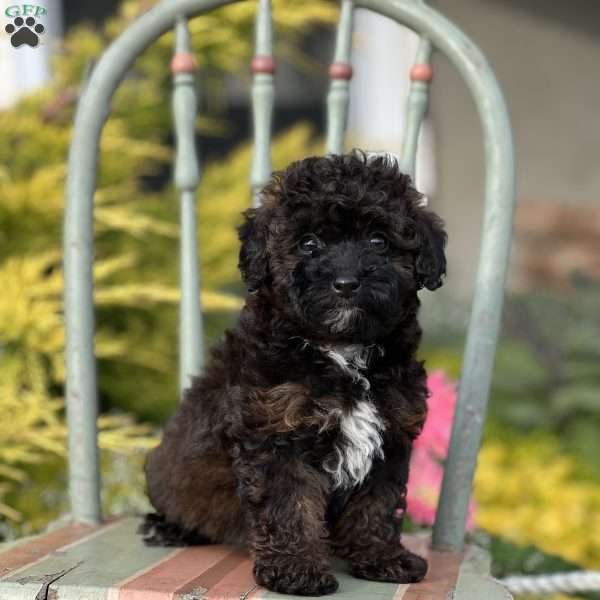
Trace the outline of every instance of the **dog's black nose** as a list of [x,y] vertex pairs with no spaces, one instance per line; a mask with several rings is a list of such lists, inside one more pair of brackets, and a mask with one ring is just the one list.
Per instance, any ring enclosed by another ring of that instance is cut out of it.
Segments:
[[360,286],[360,284],[357,278],[350,276],[340,276],[334,281],[333,286],[337,294],[345,297],[349,297],[356,293]]

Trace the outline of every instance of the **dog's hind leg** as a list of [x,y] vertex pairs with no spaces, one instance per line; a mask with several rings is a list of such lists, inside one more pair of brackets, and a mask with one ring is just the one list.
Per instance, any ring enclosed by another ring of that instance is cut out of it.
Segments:
[[194,531],[189,531],[176,524],[167,522],[164,516],[154,513],[148,513],[138,529],[138,533],[142,536],[144,543],[149,546],[164,546],[173,547],[210,544],[211,540],[207,537],[200,534]]
[[147,517],[141,532],[147,542],[162,545],[183,545],[213,543],[223,543],[244,546],[245,536],[236,482],[230,460],[224,452],[190,456],[177,446],[179,440],[174,436],[166,435],[161,444],[147,455],[146,474],[149,499],[157,515]]

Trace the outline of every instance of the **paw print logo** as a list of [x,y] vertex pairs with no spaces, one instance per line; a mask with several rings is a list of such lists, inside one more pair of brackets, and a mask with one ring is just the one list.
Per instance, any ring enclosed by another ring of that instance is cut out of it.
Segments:
[[41,24],[36,22],[35,18],[30,16],[25,19],[19,16],[14,19],[12,23],[6,25],[5,30],[11,37],[11,44],[16,48],[24,44],[35,48],[39,43],[39,35],[43,34],[45,30],[44,26]]

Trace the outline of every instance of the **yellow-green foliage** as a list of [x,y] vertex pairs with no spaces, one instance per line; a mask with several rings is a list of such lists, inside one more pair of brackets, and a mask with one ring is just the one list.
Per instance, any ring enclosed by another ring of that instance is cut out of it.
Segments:
[[[0,515],[20,521],[19,511],[4,502],[2,498],[26,479],[25,465],[39,464],[53,457],[64,457],[66,432],[63,416],[63,399],[51,390],[64,381],[63,354],[64,336],[61,316],[62,304],[62,275],[58,265],[58,252],[51,252],[23,257],[9,257],[0,266],[0,288],[3,292],[0,301],[0,340],[2,344],[0,356],[0,408],[2,415],[0,422]],[[99,420],[101,446],[114,451],[146,447],[153,442],[147,427],[137,426],[124,416],[106,415]],[[96,277],[99,292],[103,292],[102,279],[119,267],[116,261],[104,261],[97,266]],[[100,335],[97,344],[98,355],[114,351],[112,339],[104,341]]]
[[[0,518],[28,521],[19,528],[27,533],[64,508],[64,459],[66,451],[63,392],[64,380],[61,234],[66,161],[74,108],[82,75],[99,53],[140,11],[140,2],[123,2],[119,14],[100,30],[83,25],[70,32],[55,66],[55,78],[49,86],[0,114],[0,385]],[[176,193],[170,185],[151,187],[143,180],[169,171],[173,153],[166,141],[171,133],[169,64],[174,36],[168,32],[135,62],[134,75],[126,80],[117,93],[102,138],[95,213],[96,262],[94,271],[100,395],[103,409],[112,409],[99,420],[101,446],[105,449],[103,465],[115,466],[121,453],[131,453],[139,476],[140,450],[155,442],[148,428],[123,415],[122,409],[135,411],[140,416],[162,420],[176,403],[177,290],[179,225]],[[235,226],[249,201],[250,146],[243,146],[221,163],[203,166],[203,181],[198,195],[199,229],[203,275],[202,301],[209,337],[217,336],[241,304]],[[245,1],[191,21],[193,44],[198,53],[209,107],[221,100],[223,74],[233,70],[246,72],[251,53],[255,3]],[[305,60],[294,49],[294,41],[314,23],[331,23],[336,15],[335,5],[319,0],[277,0],[274,4],[279,53],[297,61]],[[274,144],[274,162],[278,166],[320,149],[306,127],[297,127]],[[197,124],[202,131],[219,131],[224,125],[213,112],[200,114]],[[109,473],[108,495],[122,505],[127,492]],[[51,489],[58,498],[50,508]]]
[[578,472],[579,468],[574,459],[563,453],[556,440],[546,435],[532,435],[527,439],[516,439],[511,443],[489,440],[483,445],[479,458],[475,486],[475,493],[478,505],[477,512],[477,523],[483,528],[520,544],[532,544],[549,553],[558,555],[582,565],[597,568],[600,561],[600,487],[595,482],[583,479]]

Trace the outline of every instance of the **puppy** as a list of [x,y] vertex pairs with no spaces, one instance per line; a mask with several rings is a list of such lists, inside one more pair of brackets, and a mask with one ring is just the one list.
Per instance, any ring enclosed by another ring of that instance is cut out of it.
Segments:
[[148,455],[146,470],[149,497],[158,514],[149,517],[143,530],[148,544],[219,543],[242,545],[252,552],[256,582],[276,592],[318,596],[336,591],[338,584],[330,569],[330,556],[346,558],[351,574],[363,579],[400,583],[421,581],[427,570],[426,561],[403,547],[400,541],[412,441],[420,434],[426,415],[426,372],[416,357],[421,331],[417,319],[419,289],[438,289],[445,274],[445,234],[441,220],[422,206],[422,197],[389,157],[369,158],[357,151],[349,154],[306,158],[273,175],[262,192],[262,206],[247,211],[239,233],[241,244],[239,266],[249,293],[237,324],[214,349],[204,374],[194,380],[177,412],[166,427],[161,444]]

